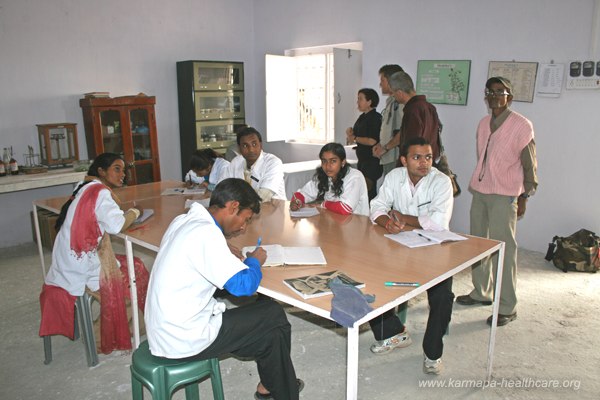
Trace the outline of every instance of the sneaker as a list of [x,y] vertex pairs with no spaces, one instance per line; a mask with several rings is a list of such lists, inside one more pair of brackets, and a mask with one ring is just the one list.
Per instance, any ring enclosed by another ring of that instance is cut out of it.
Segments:
[[400,333],[389,338],[383,340],[377,341],[370,347],[370,351],[375,354],[380,355],[386,354],[390,352],[396,348],[403,348],[408,346],[412,344],[412,340],[409,335],[407,329],[405,329],[404,332]]
[[437,375],[441,373],[443,365],[442,363],[442,359],[440,358],[436,360],[431,360],[426,356],[424,357],[423,366],[423,372],[426,374],[433,374]]

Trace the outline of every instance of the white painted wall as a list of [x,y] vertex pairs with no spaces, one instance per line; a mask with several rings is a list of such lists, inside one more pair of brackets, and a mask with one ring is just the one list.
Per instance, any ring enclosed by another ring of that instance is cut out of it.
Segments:
[[[256,88],[264,87],[264,78],[260,76],[264,53],[283,53],[284,49],[354,41],[363,42],[363,85],[378,88],[378,69],[382,64],[399,63],[414,79],[418,59],[471,59],[472,63],[468,103],[467,107],[444,105],[437,106],[440,117],[444,123],[444,142],[453,169],[458,173],[462,187],[466,188],[476,161],[475,146],[475,130],[478,122],[487,112],[482,96],[489,62],[510,60],[565,63],[572,59],[600,59],[599,39],[592,40],[594,5],[599,3],[592,0],[563,1],[559,0],[506,0],[499,3],[477,0],[382,0],[370,2],[350,0],[321,1],[315,0],[294,1],[256,0],[255,4]],[[600,233],[600,164],[598,156],[600,145],[600,91],[564,91],[559,99],[535,98],[533,103],[514,102],[513,109],[527,116],[534,124],[538,154],[540,184],[538,193],[530,200],[525,218],[518,223],[518,240],[521,247],[544,252],[554,234],[570,234],[582,226]],[[316,158],[318,147],[277,143],[266,147],[286,159]],[[468,233],[471,195],[466,189],[456,201],[452,229]],[[264,106],[263,93],[255,91],[256,125],[260,130],[263,126]]]
[[[238,60],[245,62],[247,122],[265,131],[264,78],[264,53],[283,54],[285,49],[359,41],[363,43],[363,82],[366,87],[378,88],[377,70],[384,63],[398,63],[414,76],[418,59],[472,59],[468,106],[437,106],[445,127],[445,143],[451,162],[465,188],[475,163],[475,127],[486,111],[482,94],[489,61],[515,60],[519,61],[558,62],[587,58],[600,59],[600,40],[592,36],[596,0],[505,0],[501,4],[478,0],[381,0],[370,2],[351,0],[231,0],[219,2],[204,0],[145,0],[84,2],[75,0],[0,0],[0,148],[12,145],[17,155],[23,153],[27,145],[37,143],[36,123],[77,122],[81,157],[86,157],[81,111],[77,102],[84,92],[108,91],[114,96],[143,92],[158,97],[156,106],[162,178],[179,179],[180,166],[175,61],[190,59]],[[515,103],[513,108],[533,120],[537,136],[540,182],[539,193],[530,200],[527,215],[517,226],[520,246],[542,252],[554,234],[568,234],[583,226],[600,233],[600,200],[598,149],[600,145],[600,91],[564,91],[559,99],[535,98],[533,103]],[[0,229],[0,248],[31,240],[28,216],[32,199],[58,195],[55,188],[0,196],[0,226],[10,226],[13,230]],[[288,162],[315,158],[320,146],[275,144],[265,146]],[[452,229],[468,232],[468,213],[471,196],[466,190],[456,201]]]
[[[245,0],[212,1],[206,0],[114,0],[92,1],[64,0],[22,0],[16,1],[0,0],[0,147],[12,146],[20,162],[28,144],[38,149],[36,123],[73,122],[78,124],[80,158],[87,157],[82,115],[78,101],[86,91],[109,91],[113,97],[141,93],[157,96],[156,113],[162,179],[181,179],[176,76],[176,61],[194,59],[244,61],[249,78],[255,75],[253,64],[253,3]],[[23,192],[10,195],[0,194],[0,226],[15,228],[12,232],[0,229],[0,248],[32,240],[27,214],[31,208],[31,194]],[[36,199],[70,193],[67,186],[60,191],[39,189],[35,191]],[[246,82],[246,89],[252,98],[253,82],[251,78]],[[254,105],[250,101],[246,107],[248,113],[254,114]],[[12,210],[9,220],[6,210]]]

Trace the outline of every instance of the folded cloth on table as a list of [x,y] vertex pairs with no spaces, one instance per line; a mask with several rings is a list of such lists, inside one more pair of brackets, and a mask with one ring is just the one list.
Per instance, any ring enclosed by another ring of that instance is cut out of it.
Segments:
[[329,286],[332,290],[334,296],[332,300],[332,309],[330,314],[331,318],[344,327],[350,327],[358,320],[374,309],[368,304],[375,300],[374,295],[365,295],[357,288],[352,285],[344,283],[339,278],[334,278],[329,282]]

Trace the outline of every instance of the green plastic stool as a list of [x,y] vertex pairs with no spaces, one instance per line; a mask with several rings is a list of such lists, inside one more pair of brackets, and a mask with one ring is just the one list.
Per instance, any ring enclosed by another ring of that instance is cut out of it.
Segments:
[[150,352],[148,342],[144,341],[133,353],[131,366],[132,394],[133,400],[143,400],[143,385],[151,392],[153,400],[169,400],[176,389],[185,385],[186,400],[199,400],[199,390],[198,381],[205,377],[210,375],[214,400],[224,400],[224,395],[218,358],[196,361],[190,361],[176,360],[153,356]]

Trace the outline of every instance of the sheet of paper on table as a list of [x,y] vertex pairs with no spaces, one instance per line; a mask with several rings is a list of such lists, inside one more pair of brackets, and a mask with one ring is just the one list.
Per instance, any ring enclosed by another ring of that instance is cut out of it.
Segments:
[[294,211],[290,210],[290,216],[294,218],[301,218],[310,217],[314,216],[319,215],[319,210],[315,207],[303,207],[296,211]]

